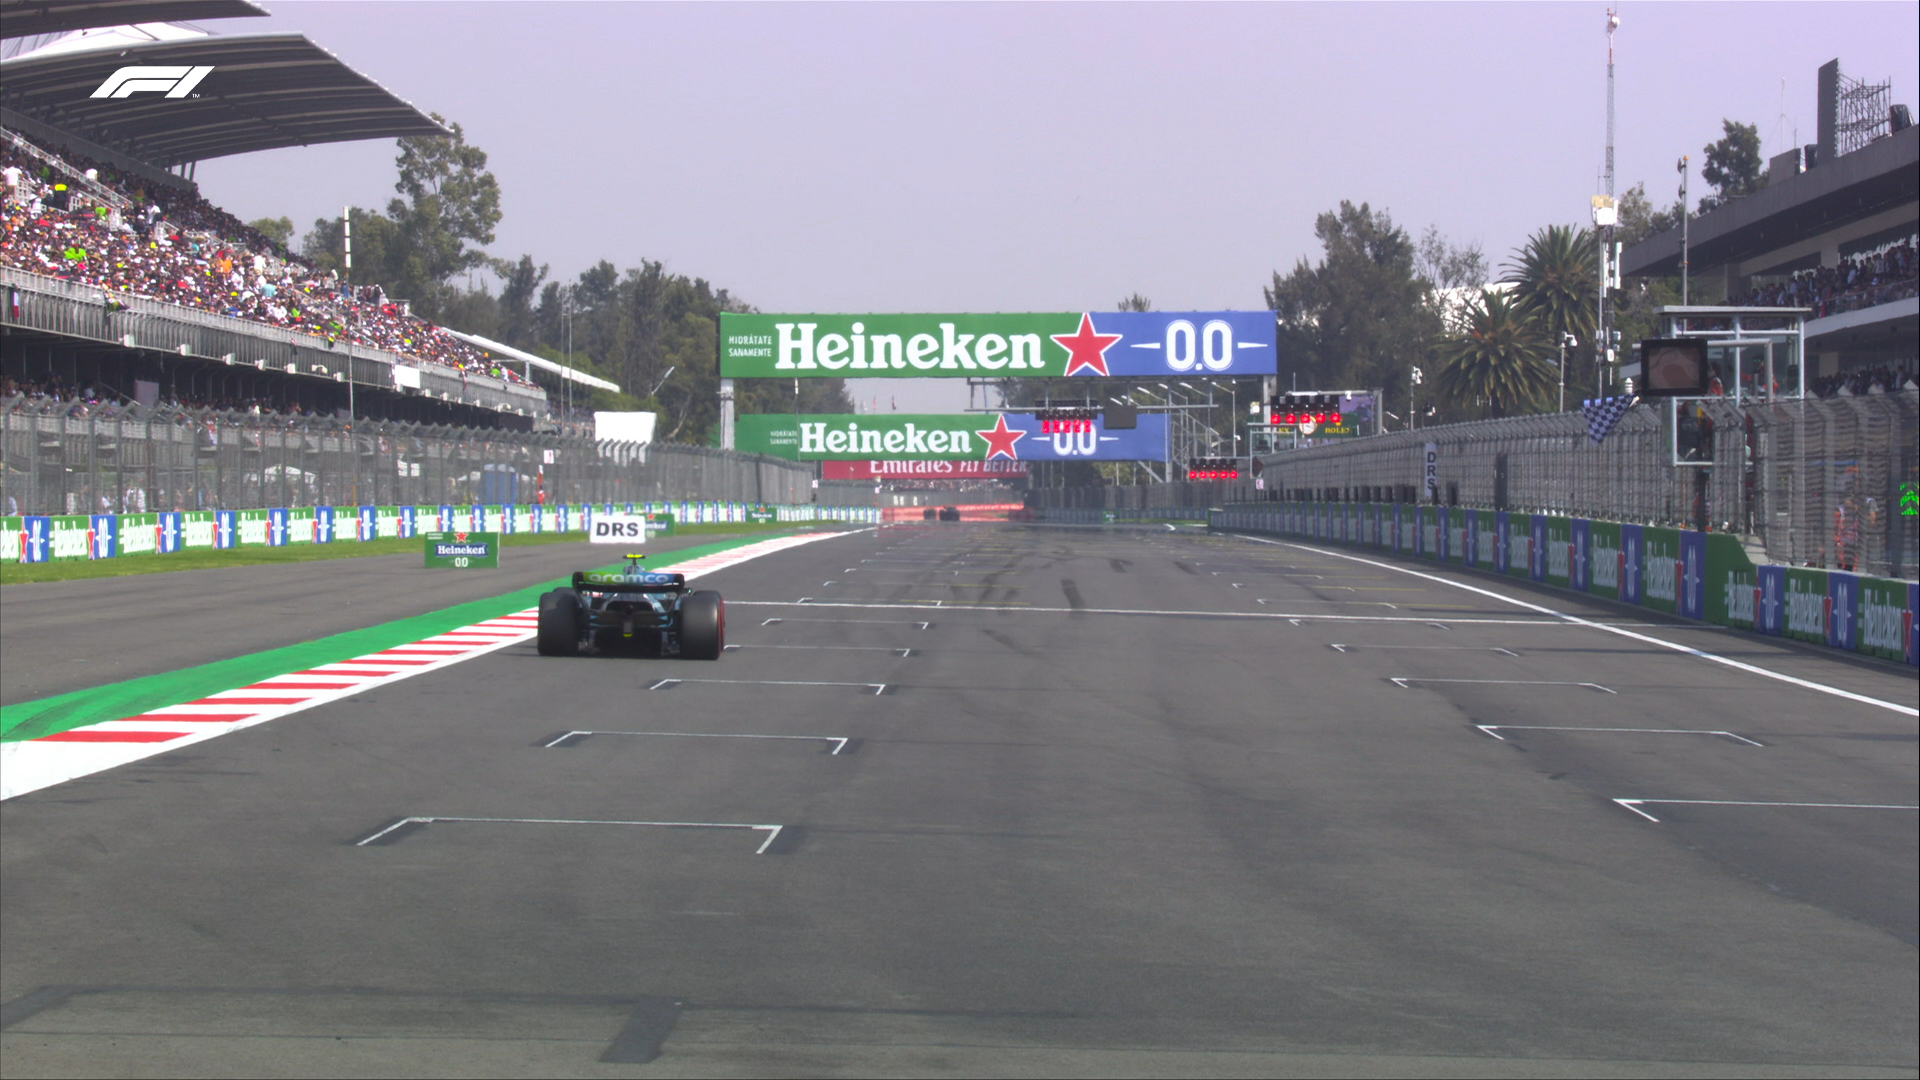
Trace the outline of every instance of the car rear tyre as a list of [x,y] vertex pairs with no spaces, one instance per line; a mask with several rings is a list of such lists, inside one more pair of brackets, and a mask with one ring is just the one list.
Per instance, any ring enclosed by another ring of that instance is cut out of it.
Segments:
[[696,591],[686,595],[682,601],[680,638],[682,657],[686,659],[717,660],[724,649],[724,603],[719,593],[708,591]]
[[538,615],[537,648],[541,656],[573,656],[579,653],[581,602],[576,594],[566,590],[555,590],[542,596]]

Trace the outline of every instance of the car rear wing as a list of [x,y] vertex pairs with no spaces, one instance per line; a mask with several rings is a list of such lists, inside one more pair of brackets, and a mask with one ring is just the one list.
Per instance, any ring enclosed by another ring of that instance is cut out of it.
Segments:
[[603,592],[619,591],[632,592],[684,592],[686,579],[683,574],[649,571],[576,571],[572,577],[573,589]]

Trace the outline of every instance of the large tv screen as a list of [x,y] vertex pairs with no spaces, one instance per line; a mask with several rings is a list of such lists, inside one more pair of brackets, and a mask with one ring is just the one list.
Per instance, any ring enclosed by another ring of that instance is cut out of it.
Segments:
[[1636,390],[1641,397],[1673,397],[1706,395],[1710,376],[1707,354],[1707,341],[1703,338],[1684,338],[1680,339],[1651,339],[1640,342],[1642,376]]

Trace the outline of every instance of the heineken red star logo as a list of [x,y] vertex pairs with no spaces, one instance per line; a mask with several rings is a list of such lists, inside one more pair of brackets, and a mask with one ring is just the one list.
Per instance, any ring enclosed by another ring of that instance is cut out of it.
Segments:
[[975,432],[988,442],[989,449],[985,459],[990,461],[999,456],[1018,460],[1018,455],[1014,444],[1025,435],[1026,431],[1012,430],[1007,427],[1004,414],[999,414],[994,429],[982,430]]
[[1083,368],[1089,368],[1098,375],[1107,376],[1109,372],[1104,353],[1110,346],[1121,339],[1121,334],[1100,334],[1095,332],[1090,314],[1083,313],[1078,331],[1071,335],[1049,335],[1054,341],[1069,351],[1070,355],[1065,375],[1071,376]]

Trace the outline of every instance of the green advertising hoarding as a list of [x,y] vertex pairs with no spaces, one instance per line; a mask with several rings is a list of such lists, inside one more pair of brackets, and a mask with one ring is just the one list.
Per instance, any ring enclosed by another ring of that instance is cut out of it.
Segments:
[[424,534],[425,568],[498,568],[500,542],[498,532],[429,532]]

